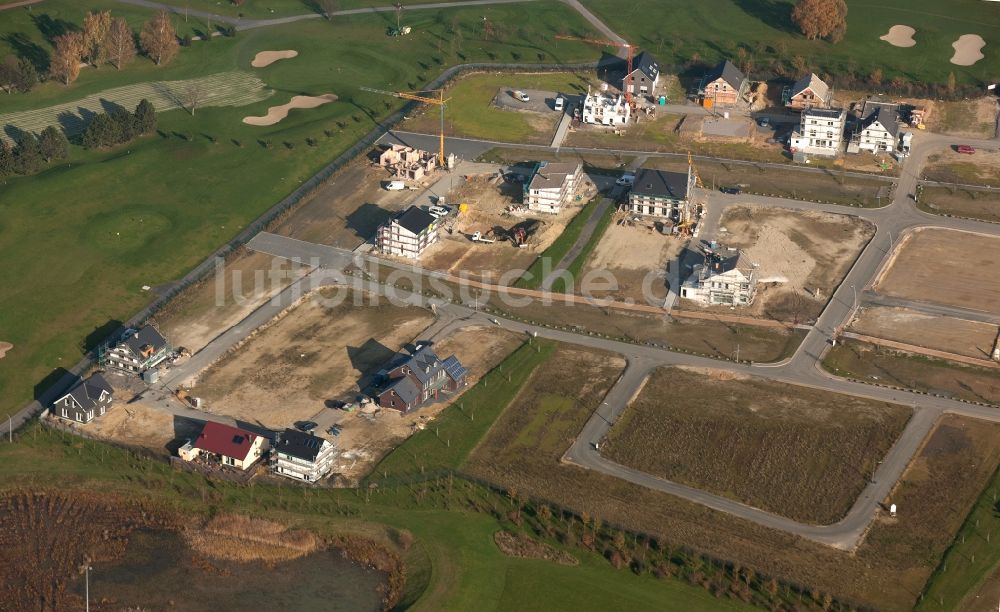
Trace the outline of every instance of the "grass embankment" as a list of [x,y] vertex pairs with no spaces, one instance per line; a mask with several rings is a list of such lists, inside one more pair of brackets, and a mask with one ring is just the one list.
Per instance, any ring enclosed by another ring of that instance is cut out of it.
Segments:
[[[793,73],[792,59],[798,56],[805,58],[807,69],[828,74],[854,74],[863,78],[876,66],[883,71],[884,84],[897,77],[907,80],[944,83],[953,71],[959,82],[989,82],[1000,66],[1000,58],[986,49],[986,58],[966,67],[949,63],[955,52],[951,45],[963,34],[978,34],[989,42],[1000,25],[1000,16],[991,4],[975,0],[956,0],[947,5],[953,18],[942,18],[939,0],[893,0],[853,7],[847,18],[848,26],[844,40],[836,45],[822,40],[807,40],[790,20],[793,0],[776,0],[772,2],[743,2],[739,0],[709,0],[694,4],[684,0],[640,0],[623,5],[617,0],[583,0],[585,5],[614,30],[632,43],[652,52],[662,66],[683,66],[696,57],[710,65],[727,58],[737,61],[739,47],[753,60],[754,72],[772,71],[773,62],[780,61]],[[879,39],[896,24],[905,24],[917,29],[921,61],[915,62],[914,49],[893,46]],[[660,27],[665,22],[672,23],[669,32]]]
[[[496,141],[535,144],[550,144],[561,114],[551,110],[547,112],[498,108],[491,103],[501,89],[530,89],[559,92],[565,95],[576,95],[586,91],[591,79],[584,73],[553,72],[549,73],[477,73],[464,76],[448,87],[445,95],[450,99],[445,114],[445,131],[448,136],[458,136]],[[404,122],[400,129],[418,132],[437,133],[440,128],[440,115],[437,106],[424,109],[416,116]]]
[[514,283],[515,287],[527,289],[538,289],[542,285],[546,272],[551,272],[562,260],[576,242],[601,198],[597,197],[584,205],[550,246],[542,252],[520,278]]
[[1000,175],[995,167],[988,165],[981,165],[972,161],[964,162],[954,162],[933,163],[924,168],[921,178],[931,181],[964,185],[995,187],[1000,187]]
[[609,205],[602,216],[598,221],[590,238],[580,252],[566,268],[573,285],[568,287],[564,276],[560,276],[552,285],[552,291],[559,293],[572,292],[580,279],[583,268],[591,254],[598,245],[607,229],[612,222],[615,209],[615,205]]
[[[160,288],[183,274],[356,141],[402,103],[392,98],[359,91],[358,87],[417,89],[450,65],[463,62],[510,61],[543,42],[549,61],[583,61],[594,56],[589,44],[550,40],[558,32],[587,35],[591,30],[573,10],[558,3],[490,6],[488,15],[502,23],[523,22],[522,27],[499,40],[483,38],[483,7],[408,12],[414,35],[395,39],[384,36],[387,16],[368,14],[255,29],[186,48],[168,65],[159,69],[142,57],[121,72],[112,68],[86,69],[71,87],[46,82],[29,94],[0,96],[0,113],[69,102],[114,87],[151,80],[177,80],[236,70],[251,71],[276,92],[270,99],[239,108],[199,108],[193,116],[180,110],[158,114],[160,134],[105,153],[72,147],[69,160],[35,176],[10,178],[0,185],[0,246],[5,265],[0,280],[7,289],[0,297],[0,340],[14,344],[0,368],[0,409],[13,410],[32,398],[32,385],[59,373],[56,366],[69,367],[116,326],[152,299],[142,286]],[[40,27],[52,21],[78,24],[86,10],[105,7],[137,15],[133,28],[152,12],[100,1],[72,3],[57,0],[4,13],[0,26],[5,34],[25,36],[45,63],[50,50]],[[286,102],[292,95],[338,94],[339,101],[309,110],[295,111],[273,127],[254,127],[242,123],[243,116],[265,114],[269,106]],[[300,56],[257,70],[248,65],[259,50],[297,49]],[[438,39],[457,43],[438,47]],[[539,61],[534,53],[521,61]]]
[[824,368],[835,375],[938,394],[970,401],[1000,404],[1000,371],[961,364],[927,356],[911,354],[880,347],[864,342],[848,339],[830,350],[823,362]]
[[723,373],[709,374],[667,367],[654,373],[602,444],[602,454],[619,463],[807,523],[832,524],[845,515],[867,483],[868,477],[907,423],[912,411],[905,407],[804,388],[794,388],[762,379],[742,378],[727,380]]
[[946,553],[937,569],[928,582],[917,610],[961,610],[969,598],[1000,565],[1000,547],[992,539],[1000,536],[1000,516],[998,512],[998,496],[1000,492],[1000,471],[997,471],[970,511],[950,548]]
[[943,187],[922,187],[918,207],[926,212],[942,215],[952,215],[992,222],[1000,222],[1000,193],[970,189]]
[[523,345],[494,369],[481,378],[477,384],[438,416],[428,428],[415,434],[386,457],[377,465],[369,479],[382,479],[400,477],[419,477],[429,471],[433,474],[442,470],[456,470],[518,393],[536,367],[550,357],[555,347],[554,343],[537,339]]

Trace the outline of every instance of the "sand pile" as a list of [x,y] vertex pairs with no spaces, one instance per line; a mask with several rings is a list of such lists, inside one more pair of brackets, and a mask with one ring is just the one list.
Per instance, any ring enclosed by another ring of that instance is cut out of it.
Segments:
[[282,59],[290,59],[297,56],[298,52],[294,50],[284,50],[280,51],[264,51],[257,53],[250,65],[255,68],[262,68]]
[[8,342],[0,341],[0,360],[4,357],[9,350],[13,348],[13,344]]
[[890,28],[888,33],[880,37],[880,39],[889,43],[894,46],[906,48],[915,46],[916,42],[913,36],[915,33],[915,29],[909,26],[903,25],[895,25]]
[[250,125],[259,126],[268,126],[276,124],[288,116],[289,111],[293,109],[305,109],[314,108],[334,101],[338,99],[336,95],[332,94],[324,94],[320,96],[295,96],[287,104],[270,107],[266,115],[259,117],[249,116],[243,118],[243,122]]
[[958,40],[951,44],[956,51],[950,61],[954,64],[962,66],[970,66],[984,58],[982,50],[986,43],[980,35],[974,34],[961,35]]

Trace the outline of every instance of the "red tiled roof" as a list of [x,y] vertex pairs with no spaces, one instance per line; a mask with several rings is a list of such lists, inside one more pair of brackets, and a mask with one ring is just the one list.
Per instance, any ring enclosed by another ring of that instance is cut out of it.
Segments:
[[252,433],[224,424],[209,421],[205,423],[202,431],[195,442],[194,446],[204,451],[242,460],[246,458],[257,436]]

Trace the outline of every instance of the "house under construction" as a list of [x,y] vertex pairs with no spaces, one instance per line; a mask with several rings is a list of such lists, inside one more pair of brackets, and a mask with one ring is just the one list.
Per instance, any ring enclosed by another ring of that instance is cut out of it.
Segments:
[[589,89],[583,104],[582,123],[610,126],[623,126],[627,124],[631,116],[631,108],[622,95],[614,95],[602,93],[591,93]]
[[438,166],[437,157],[433,153],[403,145],[393,144],[380,155],[378,164],[388,170],[393,177],[408,180],[420,180],[435,170]]
[[732,249],[727,252],[706,249],[704,263],[695,265],[691,274],[681,287],[680,297],[693,300],[706,305],[718,305],[745,306],[750,304],[755,296],[757,279],[757,264],[750,261],[745,252]]

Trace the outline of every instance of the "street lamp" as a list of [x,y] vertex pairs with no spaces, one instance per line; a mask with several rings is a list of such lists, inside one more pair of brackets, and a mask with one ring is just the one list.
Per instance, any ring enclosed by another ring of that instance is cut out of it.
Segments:
[[12,442],[12,418],[10,414],[8,414],[8,432],[9,442],[13,443]]
[[86,600],[85,608],[86,612],[89,612],[89,572],[93,569],[89,564],[85,566],[85,596]]
[[856,286],[852,284],[851,286],[853,293],[853,309],[856,311],[858,307],[857,295]]

